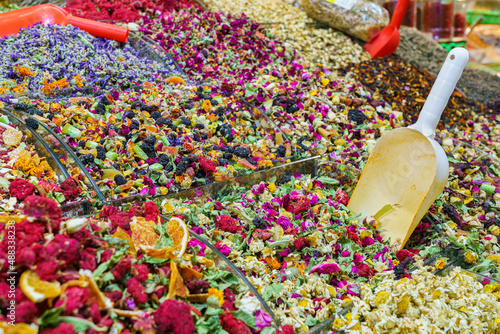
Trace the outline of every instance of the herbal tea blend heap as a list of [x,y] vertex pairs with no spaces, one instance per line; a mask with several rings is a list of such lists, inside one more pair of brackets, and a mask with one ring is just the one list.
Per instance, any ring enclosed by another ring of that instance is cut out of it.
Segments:
[[180,87],[169,85],[162,87],[149,84],[127,93],[115,93],[91,100],[87,99],[61,106],[58,110],[48,110],[49,105],[36,101],[22,107],[52,127],[77,155],[96,181],[106,198],[121,198],[136,194],[152,196],[174,192],[266,168],[304,156],[304,150],[284,140],[277,130],[264,127],[265,118],[257,120],[253,111],[237,100],[226,95],[215,87],[205,86],[194,87],[190,86]]
[[22,30],[18,35],[0,39],[1,60],[0,71],[0,94],[11,93],[21,93],[27,91],[49,91],[71,87],[80,89],[90,86],[106,89],[113,87],[129,87],[132,82],[159,81],[173,71],[168,68],[163,68],[161,64],[139,56],[139,52],[126,45],[122,48],[118,47],[118,42],[95,37],[73,26],[47,25],[36,24],[32,27]]

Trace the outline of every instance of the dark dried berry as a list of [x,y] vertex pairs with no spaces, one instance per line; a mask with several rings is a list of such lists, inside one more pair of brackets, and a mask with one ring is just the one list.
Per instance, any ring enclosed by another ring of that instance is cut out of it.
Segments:
[[104,160],[106,157],[106,151],[104,147],[102,146],[97,146],[96,148],[97,152],[96,157],[97,159]]
[[86,144],[86,142],[82,140],[81,139],[78,143],[78,146],[82,148],[85,148]]
[[240,157],[245,158],[249,157],[250,153],[250,150],[246,148],[242,147],[236,147],[234,150],[234,154]]
[[286,153],[286,147],[284,145],[280,145],[277,149],[276,151],[277,155],[281,157],[285,157]]
[[291,181],[291,175],[283,175],[285,176],[281,176],[277,183],[279,185],[286,183]]
[[121,170],[120,166],[118,164],[114,163],[111,165],[115,170]]
[[200,170],[199,168],[195,174],[195,177],[198,178],[202,179],[206,177],[206,172],[200,168]]
[[48,118],[46,119],[53,120],[54,116],[54,114],[50,113],[46,116]]
[[295,105],[292,105],[287,107],[286,112],[289,114],[293,114],[298,111],[299,111],[299,107]]
[[197,123],[196,126],[196,128],[201,130],[205,128],[205,125],[200,123]]
[[150,136],[145,139],[144,138],[144,143],[148,144],[149,145],[153,146],[155,145],[157,140],[156,137],[157,136],[151,135]]
[[167,124],[167,120],[165,118],[161,117],[157,118],[155,121],[156,125],[160,126],[164,124]]
[[110,101],[109,100],[106,96],[102,96],[100,100],[100,104],[101,103],[105,105],[110,105]]
[[169,173],[173,170],[173,166],[170,164],[168,164],[164,167],[163,172],[165,173]]
[[128,111],[125,116],[125,117],[129,119],[133,119],[136,115],[133,111]]
[[140,126],[140,123],[136,120],[132,120],[132,121],[129,127],[130,130],[139,130]]
[[153,111],[150,116],[155,120],[156,120],[161,117],[161,113],[157,111]]
[[115,174],[114,180],[117,186],[123,185],[127,183],[127,181],[124,176],[120,175],[122,174],[117,174],[116,176]]
[[96,114],[104,115],[106,111],[104,106],[101,104],[100,104],[96,106],[95,110]]
[[218,162],[220,166],[222,166],[229,165],[230,163],[229,161],[223,158],[218,158]]
[[161,154],[158,158],[158,163],[159,163],[164,167],[168,165],[169,165],[169,157],[167,155],[163,154]]
[[142,108],[143,104],[139,101],[136,101],[132,103],[131,108],[131,109],[140,110]]
[[180,176],[185,173],[187,168],[187,164],[183,162],[182,162],[177,165],[176,174],[178,176]]
[[367,118],[367,117],[361,110],[357,109],[351,109],[350,111],[349,109],[348,115],[349,119],[357,124],[360,124],[364,122]]
[[15,105],[14,103],[14,108],[18,110],[26,111],[29,107],[29,105],[22,103],[16,103]]
[[211,100],[211,105],[215,107],[215,106],[219,105],[218,101],[217,101],[214,99]]
[[267,228],[267,224],[265,220],[261,217],[260,216],[256,216],[252,221],[252,222],[256,227],[257,228],[261,229],[265,229]]
[[224,160],[225,159],[231,160],[233,158],[233,154],[229,153],[224,153],[223,156]]
[[181,119],[181,123],[186,126],[190,126],[191,124],[191,120],[189,118],[185,117],[184,117],[182,118]]
[[90,165],[88,164],[94,163],[94,158],[93,154],[89,154],[91,153],[83,155],[80,158],[81,162],[85,165]]
[[25,121],[26,125],[31,128],[35,130],[37,130],[39,126],[39,124],[37,120],[31,117],[28,117]]

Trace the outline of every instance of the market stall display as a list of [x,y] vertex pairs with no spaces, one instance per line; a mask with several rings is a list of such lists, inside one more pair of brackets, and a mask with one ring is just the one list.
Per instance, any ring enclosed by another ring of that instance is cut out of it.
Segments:
[[[134,30],[126,44],[95,38],[74,27],[39,24],[1,41],[0,155],[4,155],[0,176],[0,277],[11,278],[14,298],[9,296],[11,285],[0,283],[0,328],[7,334],[22,333],[183,333],[276,334],[409,331],[423,328],[436,331],[491,333],[498,331],[500,260],[500,172],[499,77],[466,68],[435,132],[435,142],[443,148],[450,166],[443,192],[425,210],[403,248],[384,239],[383,212],[364,218],[350,211],[349,202],[378,139],[416,121],[446,53],[432,37],[402,26],[400,45],[392,57],[371,59],[362,41],[312,19],[298,0],[248,0],[154,1],[68,0],[65,8],[78,16],[101,20]],[[444,13],[449,2],[417,1],[417,27],[426,5]],[[462,32],[458,0],[452,7],[451,35]],[[16,315],[14,333],[9,323],[13,303]],[[352,3],[337,1],[329,7],[347,5]]]

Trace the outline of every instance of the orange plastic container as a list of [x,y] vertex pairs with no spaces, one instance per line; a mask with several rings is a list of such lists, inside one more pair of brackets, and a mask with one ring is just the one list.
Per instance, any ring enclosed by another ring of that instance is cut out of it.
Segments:
[[101,37],[114,40],[125,43],[127,41],[129,32],[128,28],[76,17],[69,14],[61,7],[51,4],[44,4],[7,12],[0,14],[0,37],[5,37],[11,35],[17,34],[22,28],[26,28],[40,22],[44,24],[57,24],[64,25],[71,24],[97,37]]

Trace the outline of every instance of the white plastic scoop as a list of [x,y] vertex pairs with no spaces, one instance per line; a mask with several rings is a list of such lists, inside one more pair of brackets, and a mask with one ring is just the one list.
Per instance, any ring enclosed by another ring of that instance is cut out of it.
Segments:
[[441,115],[469,59],[468,51],[463,48],[454,48],[448,55],[415,124],[407,128],[396,129],[381,137],[373,149],[348,205],[349,209],[356,214],[361,214],[361,219],[372,215],[380,223],[381,234],[385,240],[391,240],[392,245],[401,242],[401,248],[405,245],[414,230],[429,208],[443,190],[447,182],[449,170],[449,164],[444,150],[434,139],[436,126],[439,122]]

